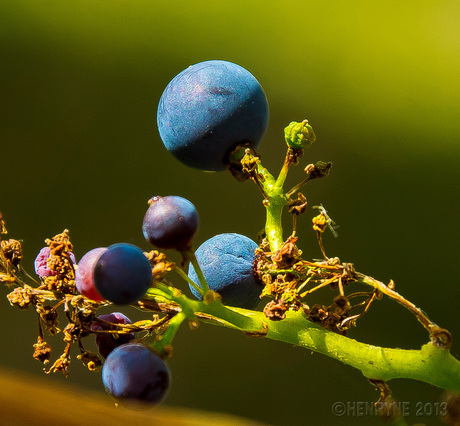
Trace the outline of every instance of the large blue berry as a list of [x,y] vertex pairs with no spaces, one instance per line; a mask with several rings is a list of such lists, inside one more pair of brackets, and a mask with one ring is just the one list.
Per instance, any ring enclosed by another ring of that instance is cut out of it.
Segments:
[[101,301],[105,299],[99,294],[94,285],[94,281],[93,276],[95,267],[98,259],[107,249],[106,247],[100,247],[91,250],[82,257],[78,263],[75,274],[75,284],[78,292],[83,295],[95,301]]
[[130,304],[140,299],[145,293],[150,286],[152,281],[152,272],[150,264],[148,260],[139,248],[131,244],[123,243],[110,245],[107,249],[98,259],[95,267],[93,276],[95,288],[101,296],[107,300],[117,304]]
[[176,76],[168,85],[162,95],[158,107],[157,120],[160,136],[166,148],[185,164],[191,167],[209,171],[218,171],[225,170],[228,160],[228,154],[239,144],[248,142],[257,147],[266,130],[268,122],[268,103],[262,87],[253,75],[239,65],[227,61],[211,60],[192,65]]
[[163,360],[144,345],[137,343],[127,343],[116,348],[111,352],[105,361],[102,371],[102,380],[107,392],[119,402],[145,402],[151,404],[159,404],[166,396],[170,386],[170,371],[167,365]]
[[[242,235],[234,233],[218,234],[204,242],[194,253],[210,289],[219,293],[224,304],[237,307],[252,309],[257,305],[262,289],[254,273],[255,250],[258,246],[254,241]],[[199,281],[194,268],[191,264],[187,275],[196,283]],[[195,297],[202,299],[195,289],[189,286]]]
[[[96,333],[96,342],[100,354],[105,358],[117,347],[130,341],[135,339],[135,333]],[[123,314],[119,312],[114,312],[106,315],[101,315],[92,323],[91,328],[92,331],[113,331],[123,329],[117,328],[117,324],[125,325],[128,324],[132,324],[131,320]]]
[[142,229],[145,239],[155,246],[162,249],[173,249],[183,250],[189,246],[197,230],[199,220],[197,211],[194,205],[186,199],[178,196],[168,196],[162,197],[158,196],[152,198],[149,202],[150,205],[144,217]]

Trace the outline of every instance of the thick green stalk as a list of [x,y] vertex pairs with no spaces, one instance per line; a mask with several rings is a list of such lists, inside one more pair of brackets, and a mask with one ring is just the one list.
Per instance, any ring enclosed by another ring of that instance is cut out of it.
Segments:
[[419,380],[452,392],[460,394],[460,361],[453,357],[448,350],[442,349],[431,343],[425,344],[420,350],[409,350],[380,347],[359,342],[355,340],[330,331],[307,320],[302,312],[287,312],[285,320],[273,321],[267,319],[262,312],[250,311],[238,308],[226,307],[217,301],[207,303],[191,300],[182,295],[180,297],[182,306],[185,301],[192,312],[204,322],[235,329],[242,331],[251,336],[263,336],[267,338],[284,342],[323,354],[360,370],[366,378],[387,381],[392,379],[401,378]]
[[284,194],[269,198],[264,204],[266,208],[266,216],[265,233],[270,245],[270,250],[274,252],[280,249],[284,241],[283,234],[282,221],[281,221],[283,209],[286,203],[285,199]]
[[282,223],[282,211],[288,200],[284,192],[283,186],[287,171],[287,167],[283,167],[280,177],[276,179],[258,162],[256,166],[257,168],[257,180],[261,190],[265,197],[263,203],[266,209],[266,217],[265,232],[270,246],[270,250],[274,252],[280,249],[284,241]]

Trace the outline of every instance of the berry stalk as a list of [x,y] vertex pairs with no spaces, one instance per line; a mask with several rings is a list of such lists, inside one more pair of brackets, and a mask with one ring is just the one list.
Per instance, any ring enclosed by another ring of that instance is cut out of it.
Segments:
[[218,300],[208,303],[189,299],[181,294],[180,301],[182,306],[186,303],[189,309],[194,312],[197,318],[206,323],[239,330],[250,336],[257,337],[264,337],[297,346],[323,354],[360,370],[367,379],[386,381],[398,378],[412,379],[422,381],[454,393],[460,393],[460,361],[453,357],[448,349],[443,348],[431,342],[424,345],[418,350],[408,350],[396,348],[387,348],[363,343],[328,330],[307,320],[301,311],[287,311],[284,321],[268,321],[262,312],[251,311],[222,305]]
[[283,209],[287,202],[286,198],[283,193],[274,193],[269,198],[264,200],[264,205],[266,209],[266,217],[265,232],[272,252],[275,252],[280,249],[284,241],[282,223],[282,215]]
[[245,155],[241,161],[243,172],[247,173],[250,178],[257,184],[264,197],[263,204],[266,209],[266,214],[265,233],[270,246],[270,251],[275,252],[280,249],[284,241],[283,235],[282,218],[282,212],[284,207],[288,201],[288,197],[285,195],[283,187],[285,176],[287,169],[283,167],[284,172],[283,177],[276,179],[273,176],[261,163],[259,158],[248,148]]

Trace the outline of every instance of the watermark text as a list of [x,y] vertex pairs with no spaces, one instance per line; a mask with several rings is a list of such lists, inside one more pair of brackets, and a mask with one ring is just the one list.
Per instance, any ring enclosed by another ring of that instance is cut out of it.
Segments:
[[332,404],[331,409],[333,414],[338,417],[360,417],[379,416],[383,415],[392,417],[399,415],[405,417],[411,416],[422,417],[432,417],[445,416],[447,413],[447,402],[397,401],[385,402],[357,401],[337,401]]

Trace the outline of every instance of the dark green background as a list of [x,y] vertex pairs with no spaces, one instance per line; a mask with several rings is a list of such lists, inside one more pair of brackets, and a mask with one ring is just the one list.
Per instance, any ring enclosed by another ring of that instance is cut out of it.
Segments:
[[[148,250],[140,229],[149,196],[174,194],[184,196],[194,202],[202,218],[196,245],[218,232],[238,232],[254,238],[264,224],[264,211],[255,184],[237,182],[227,173],[205,173],[182,166],[164,148],[156,130],[156,107],[162,92],[171,78],[187,66],[210,58],[234,61],[254,74],[265,89],[270,105],[270,125],[260,149],[263,163],[276,173],[284,156],[283,128],[291,121],[308,118],[318,137],[301,164],[323,160],[335,163],[329,178],[312,182],[304,192],[311,206],[322,202],[340,227],[338,239],[325,235],[326,253],[354,263],[356,268],[386,282],[394,278],[397,290],[425,310],[433,320],[454,334],[453,355],[460,355],[458,252],[460,128],[460,56],[459,3],[455,1],[354,1],[173,1],[36,1],[14,0],[0,3],[0,209],[6,218],[10,237],[23,239],[26,267],[31,271],[34,257],[46,239],[68,227],[78,258],[92,248],[126,240]],[[336,401],[374,401],[378,395],[359,372],[318,354],[263,339],[252,339],[231,331],[203,325],[196,331],[181,330],[175,342],[172,389],[166,404],[233,413],[276,425],[381,424],[377,418],[332,415],[331,406]],[[349,336],[374,344],[418,349],[429,336],[411,315],[391,301],[379,301]],[[36,334],[34,312],[21,312],[10,307],[1,290],[0,315],[2,342],[0,364],[41,374],[41,366],[30,357]],[[410,402],[413,415],[416,401],[437,403],[442,391],[424,384],[401,380],[390,383],[397,399]],[[300,244],[306,258],[320,258],[311,225],[311,209],[299,221]],[[99,374],[91,374],[74,362],[69,381],[102,390]],[[436,417],[420,418],[413,416],[408,421],[438,424]],[[300,166],[289,177],[292,185],[303,177]],[[59,375],[50,375],[47,380],[63,380]]]

